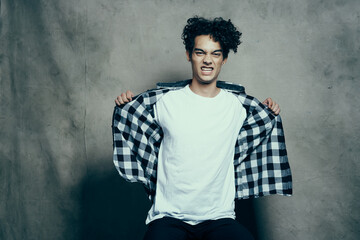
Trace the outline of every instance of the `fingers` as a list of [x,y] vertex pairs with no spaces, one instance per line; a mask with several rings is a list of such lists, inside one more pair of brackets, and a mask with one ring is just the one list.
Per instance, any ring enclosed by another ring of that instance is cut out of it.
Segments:
[[130,101],[132,101],[132,99],[134,96],[134,94],[129,90],[127,91],[125,92],[127,93],[121,93],[121,95],[116,97],[115,102],[117,106],[118,104],[118,106],[126,103]]
[[262,103],[266,105],[272,110],[275,115],[278,115],[279,114],[281,110],[279,104],[278,104],[270,98],[267,98],[267,99],[262,102]]
[[273,106],[273,100],[270,98],[266,98],[268,99],[265,99],[262,103],[266,105],[270,108]]
[[123,100],[122,95],[121,97],[122,93],[119,97],[118,95],[117,98],[115,100],[116,105],[118,105],[118,106],[125,103]]
[[121,96],[117,96],[119,97],[116,97],[115,102],[115,104],[119,106],[120,104],[119,99],[117,99]]
[[129,98],[128,100],[126,93],[120,93],[122,94],[118,97],[120,104],[124,104],[128,102],[129,102]]
[[280,111],[280,106],[276,103],[274,101],[273,107],[270,109],[275,113],[273,114],[278,115],[279,114],[281,110]]
[[134,94],[129,90],[127,90],[126,95],[127,99],[130,101],[132,101],[132,97],[134,97]]

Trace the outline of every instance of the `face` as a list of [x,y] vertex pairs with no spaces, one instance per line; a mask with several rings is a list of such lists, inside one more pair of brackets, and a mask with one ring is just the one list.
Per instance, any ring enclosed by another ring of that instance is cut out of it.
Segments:
[[221,70],[222,65],[228,60],[223,58],[223,54],[220,43],[215,41],[208,35],[200,35],[195,38],[195,42],[193,51],[191,57],[187,51],[187,57],[190,62],[191,60],[193,75],[193,79],[203,84],[208,84],[212,83],[216,81]]

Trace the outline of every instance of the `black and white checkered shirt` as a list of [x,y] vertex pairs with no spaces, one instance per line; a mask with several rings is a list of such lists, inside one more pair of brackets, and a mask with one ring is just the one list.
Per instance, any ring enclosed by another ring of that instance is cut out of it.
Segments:
[[[217,86],[236,95],[246,110],[247,116],[239,133],[235,147],[234,161],[235,173],[236,199],[243,199],[273,194],[292,195],[292,178],[286,150],[284,134],[280,115],[276,116],[265,106],[253,97],[246,95],[243,86],[226,82],[218,81]],[[120,175],[129,182],[141,182],[145,187],[151,201],[154,200],[157,178],[157,159],[161,142],[163,138],[163,131],[154,119],[154,104],[168,92],[185,87],[192,80],[187,80],[174,83],[159,83],[156,89],[149,90],[135,97],[133,101],[120,106],[115,106],[113,117],[113,162]]]

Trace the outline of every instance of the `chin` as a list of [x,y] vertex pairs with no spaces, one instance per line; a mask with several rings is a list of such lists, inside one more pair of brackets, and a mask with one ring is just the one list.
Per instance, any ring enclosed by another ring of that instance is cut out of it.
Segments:
[[216,79],[215,78],[211,79],[206,79],[196,78],[199,83],[204,84],[210,84],[216,81]]

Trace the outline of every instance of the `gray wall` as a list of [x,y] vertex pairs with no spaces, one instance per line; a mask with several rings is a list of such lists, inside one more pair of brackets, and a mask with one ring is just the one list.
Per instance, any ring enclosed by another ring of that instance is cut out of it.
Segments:
[[154,86],[157,81],[173,81],[192,77],[180,36],[185,20],[195,14],[206,17],[221,16],[231,19],[243,33],[243,42],[237,55],[231,54],[220,79],[243,84],[249,93],[262,100],[271,95],[281,105],[290,163],[293,171],[294,193],[292,197],[272,196],[238,203],[251,206],[251,211],[245,206],[237,210],[238,215],[249,227],[259,239],[356,239],[360,236],[359,223],[360,212],[359,165],[360,100],[358,92],[360,88],[360,2],[356,0],[312,0],[184,1],[158,0],[154,1],[78,0],[1,0],[0,43],[0,239],[140,239],[145,229],[144,222],[149,203],[141,185],[124,182],[118,175],[112,164],[111,121],[114,97],[127,88],[139,93]]

